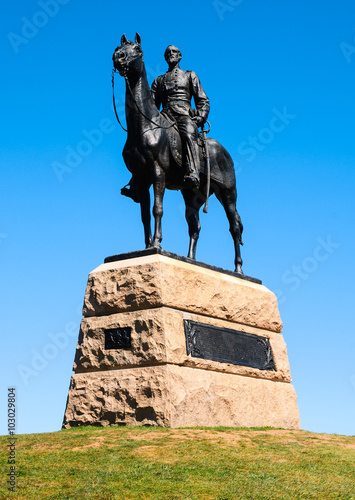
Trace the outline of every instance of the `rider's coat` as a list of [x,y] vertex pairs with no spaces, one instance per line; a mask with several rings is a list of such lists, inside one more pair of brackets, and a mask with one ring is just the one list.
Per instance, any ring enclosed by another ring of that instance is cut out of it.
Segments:
[[162,105],[163,109],[171,110],[172,114],[190,116],[191,102],[193,96],[198,115],[205,121],[207,120],[210,107],[208,99],[196,74],[192,71],[184,71],[179,68],[176,68],[158,77],[154,81],[151,88],[153,98],[158,108]]
[[[191,117],[198,117],[201,125],[207,120],[210,107],[208,99],[196,74],[192,71],[184,71],[176,66],[173,70],[169,71],[155,79],[152,85],[151,90],[153,98],[159,110],[162,104],[163,112],[171,116],[176,120],[182,140],[183,150],[183,155],[185,162],[185,167],[189,176],[198,179],[200,168],[200,157],[198,143],[198,132],[196,123]],[[194,98],[196,109],[192,110],[191,105],[192,98]]]

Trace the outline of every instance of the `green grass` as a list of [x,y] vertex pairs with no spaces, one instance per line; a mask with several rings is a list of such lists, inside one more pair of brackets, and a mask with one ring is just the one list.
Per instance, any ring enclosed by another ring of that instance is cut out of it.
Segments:
[[15,493],[7,491],[6,476],[9,470],[6,445],[11,437],[0,436],[1,450],[0,499],[97,500],[168,500],[179,499],[202,500],[228,500],[241,499],[262,500],[291,499],[319,500],[334,499],[355,500],[355,437],[350,437],[266,428],[260,429],[211,428],[175,429],[147,427],[112,427],[108,428],[83,427],[54,433],[17,436],[16,452],[17,488]]

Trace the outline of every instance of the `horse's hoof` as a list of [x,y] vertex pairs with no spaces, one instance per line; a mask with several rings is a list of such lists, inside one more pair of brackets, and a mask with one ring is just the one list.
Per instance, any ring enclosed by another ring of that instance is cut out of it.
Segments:
[[243,275],[245,274],[243,272],[241,266],[236,266],[235,271],[233,272]]

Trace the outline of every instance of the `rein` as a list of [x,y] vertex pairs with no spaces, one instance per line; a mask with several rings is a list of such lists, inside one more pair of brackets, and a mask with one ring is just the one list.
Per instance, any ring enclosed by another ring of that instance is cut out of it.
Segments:
[[114,88],[114,73],[117,71],[114,69],[112,69],[112,81],[113,99],[113,104],[116,117],[118,122],[122,129],[126,132],[128,132],[127,129],[125,129],[120,121],[120,120],[117,113],[115,101]]
[[[174,121],[171,125],[167,126],[164,126],[156,123],[147,116],[140,108],[133,94],[130,84],[128,80],[127,75],[124,75],[125,80],[130,93],[133,100],[139,112],[144,118],[157,127],[163,129],[169,129],[175,125]],[[116,108],[114,90],[114,73],[118,71],[114,68],[113,70],[112,68],[112,78],[113,100],[113,104],[115,113],[117,120],[121,127],[125,132],[129,132],[123,126],[118,116]]]
[[132,98],[140,114],[147,120],[154,125],[159,128],[165,129],[169,129],[175,125],[175,122],[166,127],[156,123],[143,113],[144,112],[140,109],[138,104],[133,94],[130,84],[126,75],[125,74],[125,78],[127,85],[128,88]]

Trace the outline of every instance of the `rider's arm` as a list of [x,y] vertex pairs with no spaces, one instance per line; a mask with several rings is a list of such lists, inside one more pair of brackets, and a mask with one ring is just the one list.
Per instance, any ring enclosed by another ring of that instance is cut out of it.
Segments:
[[209,100],[203,89],[198,77],[193,71],[190,71],[190,78],[192,94],[194,98],[195,105],[197,110],[197,116],[201,117],[205,121],[207,120],[210,108]]

